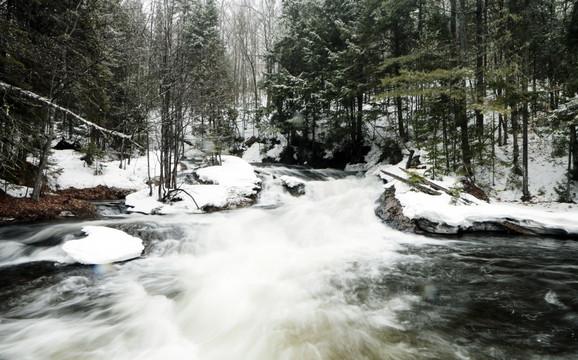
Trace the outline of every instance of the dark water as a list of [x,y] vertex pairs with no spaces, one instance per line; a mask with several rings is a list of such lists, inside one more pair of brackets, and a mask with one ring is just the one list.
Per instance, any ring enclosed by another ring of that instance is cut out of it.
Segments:
[[[298,199],[283,193],[281,188],[270,183],[262,201],[272,200],[283,205],[273,208],[262,207],[214,214],[171,217],[139,216],[93,221],[0,228],[0,359],[530,359],[578,359],[578,242],[559,239],[521,237],[473,236],[454,238],[432,238],[400,233],[381,223],[372,212],[382,187],[373,179],[346,178],[337,180],[307,182],[307,195]],[[63,242],[78,237],[84,225],[110,226],[147,236],[147,250],[143,258],[108,266],[95,267],[76,264],[60,249]]]

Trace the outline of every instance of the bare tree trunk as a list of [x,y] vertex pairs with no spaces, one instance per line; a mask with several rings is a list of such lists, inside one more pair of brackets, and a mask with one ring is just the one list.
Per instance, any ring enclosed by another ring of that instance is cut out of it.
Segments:
[[513,161],[514,171],[520,175],[519,160],[519,152],[518,135],[519,131],[518,126],[518,119],[519,113],[517,105],[515,105],[511,116],[512,125],[513,147]]
[[[485,94],[484,71],[484,57],[485,51],[483,43],[484,24],[483,19],[483,0],[476,0],[476,45],[477,49],[476,62],[476,100],[478,105],[482,105]],[[482,140],[484,129],[484,114],[480,109],[476,109],[476,134],[480,143]]]
[[572,124],[570,127],[570,155],[572,158],[572,167],[571,165],[572,179],[574,180],[578,180],[578,147],[577,126]]
[[49,108],[47,114],[47,122],[46,126],[47,134],[45,138],[45,143],[40,155],[39,162],[34,181],[32,196],[32,200],[36,202],[39,201],[44,178],[44,172],[46,168],[50,154],[51,149],[52,141],[54,137],[54,115],[55,113],[54,108]]
[[402,141],[406,142],[409,140],[409,136],[405,130],[403,119],[403,109],[402,98],[398,95],[395,99],[397,111],[397,115],[398,127],[399,135],[402,140]]
[[524,107],[522,115],[522,122],[523,142],[522,151],[523,173],[523,179],[522,190],[523,194],[522,199],[524,201],[530,200],[531,196],[529,190],[529,179],[528,148],[528,117],[529,117],[527,105],[528,104],[524,103]]

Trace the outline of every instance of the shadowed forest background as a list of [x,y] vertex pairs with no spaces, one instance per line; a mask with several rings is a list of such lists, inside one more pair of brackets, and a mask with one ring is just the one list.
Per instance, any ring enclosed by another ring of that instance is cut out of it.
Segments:
[[275,141],[282,136],[288,144],[278,161],[343,168],[347,163],[362,162],[372,144],[380,144],[385,159],[403,149],[416,148],[428,153],[431,174],[459,173],[474,182],[494,169],[496,147],[508,145],[511,149],[506,163],[526,199],[532,197],[528,189],[529,135],[548,134],[558,155],[567,158],[566,182],[557,184],[561,200],[571,201],[570,183],[578,179],[578,144],[576,136],[578,105],[578,10],[573,1],[561,0],[284,0],[153,0],[144,4],[138,0],[1,0],[0,5],[0,177],[7,182],[32,186],[35,200],[41,195],[44,176],[58,169],[48,161],[53,142],[61,137],[74,140],[90,159],[104,151],[128,162],[132,154],[148,148],[157,150],[162,167],[158,195],[176,187],[180,161],[189,135],[194,135],[196,146],[212,156],[246,149],[248,128],[261,141]]

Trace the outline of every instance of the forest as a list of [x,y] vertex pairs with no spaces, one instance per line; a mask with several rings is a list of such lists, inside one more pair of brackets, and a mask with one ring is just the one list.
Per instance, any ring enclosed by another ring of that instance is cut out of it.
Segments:
[[61,137],[78,142],[77,147],[90,158],[105,151],[124,161],[148,149],[155,150],[161,164],[158,197],[176,186],[180,160],[184,155],[184,144],[197,146],[211,156],[243,150],[248,128],[259,138],[283,137],[288,143],[279,161],[322,167],[339,167],[363,161],[372,142],[382,146],[384,154],[399,149],[419,149],[428,153],[429,175],[456,173],[473,181],[493,166],[497,146],[512,146],[508,163],[512,176],[519,177],[524,200],[529,198],[529,136],[537,132],[551,134],[558,154],[567,158],[567,183],[559,186],[561,200],[572,201],[570,185],[578,180],[578,8],[569,0],[86,0],[0,0],[0,179],[33,187],[32,198],[39,199],[46,174],[58,170],[48,159],[55,141]]

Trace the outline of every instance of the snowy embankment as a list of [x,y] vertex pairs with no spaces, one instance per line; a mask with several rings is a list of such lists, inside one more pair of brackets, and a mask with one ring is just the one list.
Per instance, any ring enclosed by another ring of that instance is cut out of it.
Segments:
[[[507,232],[511,233],[568,236],[578,236],[578,207],[567,204],[562,205],[556,211],[536,204],[508,203],[501,203],[490,200],[490,204],[468,194],[462,193],[453,197],[441,191],[439,195],[429,195],[416,189],[410,185],[382,173],[381,169],[407,179],[407,175],[396,166],[375,168],[372,172],[386,180],[385,191],[376,210],[378,216],[404,230],[421,231],[430,233],[447,234],[454,234],[466,232],[487,231]],[[455,188],[458,181],[454,179],[445,176],[444,180],[436,183],[447,189]],[[401,212],[395,209],[397,205],[401,206]],[[402,214],[405,219],[399,219]]]
[[198,169],[194,171],[195,176],[204,184],[183,184],[174,193],[176,197],[174,201],[167,203],[157,201],[156,193],[149,197],[149,189],[145,188],[127,196],[126,204],[131,207],[131,211],[149,214],[166,214],[199,212],[212,209],[230,209],[251,204],[254,200],[260,187],[260,180],[256,175],[252,166],[243,159],[233,156],[222,156],[222,164],[218,166],[212,166]]
[[[159,172],[159,165],[156,157],[152,152],[149,160],[144,156],[132,158],[130,164],[121,166],[119,161],[101,161],[89,166],[81,159],[82,154],[72,150],[55,150],[51,156],[51,161],[55,164],[58,171],[49,176],[49,185],[54,190],[61,190],[71,188],[84,189],[99,186],[113,187],[136,191],[125,199],[132,212],[163,214],[198,212],[205,210],[228,209],[250,205],[254,200],[260,187],[260,180],[256,175],[251,165],[243,159],[233,156],[222,156],[222,165],[182,171],[183,175],[190,174],[199,180],[202,184],[193,184],[185,183],[181,184],[178,190],[172,192],[173,196],[173,201],[166,203],[158,201],[157,187],[154,185],[152,197],[148,195],[150,190],[147,184],[149,173],[152,178],[156,178]],[[30,196],[32,189],[20,186],[11,185],[6,188],[9,195],[16,197]]]

